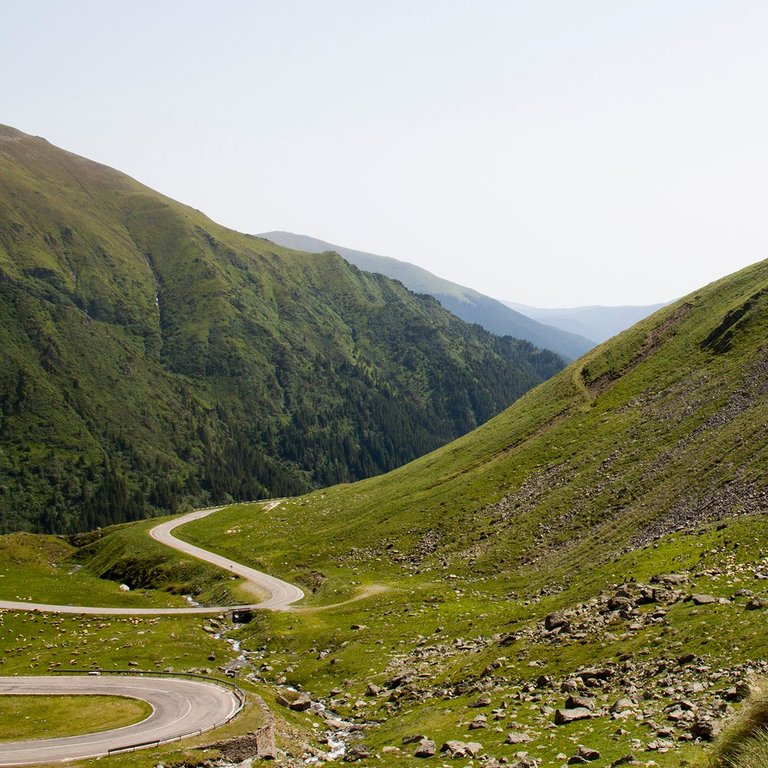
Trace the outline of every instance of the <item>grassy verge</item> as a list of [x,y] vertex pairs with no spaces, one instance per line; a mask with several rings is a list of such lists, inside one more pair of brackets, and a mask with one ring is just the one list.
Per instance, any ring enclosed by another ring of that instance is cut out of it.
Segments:
[[[0,536],[0,599],[55,604],[137,608],[182,607],[188,604],[184,596],[189,595],[204,604],[233,604],[243,599],[235,591],[240,582],[216,567],[177,552],[149,538],[147,531],[159,521],[154,520],[73,537],[72,542],[60,537],[19,533]],[[129,587],[128,591],[121,589],[121,585]]]
[[0,734],[0,742],[72,736],[126,726],[141,721],[151,714],[151,707],[145,702],[130,698],[106,696],[11,696],[0,696],[0,720],[3,724]]
[[765,768],[768,764],[768,694],[763,683],[754,690],[737,715],[728,723],[711,750],[701,760],[696,768]]

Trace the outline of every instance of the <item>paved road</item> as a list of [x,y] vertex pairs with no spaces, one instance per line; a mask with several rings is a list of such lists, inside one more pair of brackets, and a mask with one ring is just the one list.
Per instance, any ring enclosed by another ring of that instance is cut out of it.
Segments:
[[171,532],[177,527],[214,513],[216,508],[196,511],[159,525],[150,530],[150,536],[158,541],[183,552],[228,570],[269,593],[270,597],[253,606],[260,609],[285,610],[291,604],[303,598],[304,592],[294,585],[264,573],[175,538]]
[[52,612],[57,613],[103,615],[160,615],[213,614],[229,611],[234,608],[247,609],[286,610],[293,603],[305,597],[303,591],[294,585],[259,571],[177,539],[170,533],[177,527],[209,515],[222,508],[213,508],[193,512],[154,527],[149,532],[151,537],[171,547],[218,566],[249,581],[256,587],[267,592],[270,596],[259,603],[235,606],[205,606],[177,608],[131,608],[55,605],[22,601],[0,601],[0,609]]
[[108,754],[110,750],[119,750],[131,745],[168,741],[210,729],[229,720],[239,711],[240,703],[234,692],[209,682],[163,677],[117,677],[73,676],[0,677],[0,694],[33,695],[115,695],[141,699],[152,705],[153,713],[144,720],[133,725],[92,734],[61,738],[0,743],[0,766],[16,766],[88,758]]

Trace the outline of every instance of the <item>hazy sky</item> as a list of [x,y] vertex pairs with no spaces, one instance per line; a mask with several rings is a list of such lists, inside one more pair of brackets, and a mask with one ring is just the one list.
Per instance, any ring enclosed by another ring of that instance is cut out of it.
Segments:
[[253,233],[280,228],[417,263],[442,276],[497,297],[543,306],[649,303],[673,298],[768,255],[768,3],[763,0],[309,0],[251,1],[135,0],[0,0],[0,121],[117,168],[237,230]]

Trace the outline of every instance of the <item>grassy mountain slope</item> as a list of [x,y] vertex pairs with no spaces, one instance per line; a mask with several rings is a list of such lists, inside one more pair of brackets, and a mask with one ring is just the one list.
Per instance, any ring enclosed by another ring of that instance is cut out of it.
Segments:
[[114,171],[7,127],[0,129],[0,344],[4,352],[0,376],[0,531],[28,527],[51,531],[121,522],[190,503],[280,495],[388,470],[476,426],[562,366],[559,358],[525,343],[496,337],[460,322],[431,299],[416,296],[391,280],[361,273],[336,255],[310,256],[232,231]]
[[605,341],[662,308],[665,304],[658,304],[643,306],[588,306],[568,308],[540,308],[512,302],[504,301],[504,304],[529,317],[569,332],[583,335],[598,342]]
[[[766,502],[765,477],[768,459],[768,343],[768,262],[763,262],[673,304],[596,349],[519,400],[503,414],[446,447],[388,475],[346,488],[331,489],[302,502],[303,517],[315,515],[332,529],[329,549],[312,557],[327,563],[372,530],[408,548],[420,533],[442,531],[436,551],[459,567],[468,547],[454,535],[456,526],[471,527],[472,538],[493,533],[474,559],[474,567],[498,567],[499,556],[510,565],[544,557],[552,549],[572,560],[602,538],[611,549],[633,546],[663,532],[704,519],[761,509]],[[345,513],[329,514],[339,505]]]
[[[599,766],[634,755],[642,765],[681,766],[694,759],[745,694],[753,674],[768,672],[768,641],[765,634],[768,511],[768,262],[762,262],[685,298],[596,349],[477,430],[438,451],[384,476],[286,501],[269,511],[237,506],[185,528],[182,535],[298,581],[315,592],[309,604],[339,603],[369,585],[384,584],[387,591],[333,609],[272,617],[244,632],[244,643],[262,680],[303,686],[343,716],[375,726],[364,731],[371,764],[406,765],[417,746],[403,744],[402,737],[419,732],[436,741],[478,741],[485,755],[556,767],[578,756],[578,744],[600,752]],[[554,718],[570,693],[583,697],[589,710],[582,720],[559,726]]]
[[[440,755],[424,764],[453,764],[452,756],[480,755],[483,765],[554,768],[569,764],[657,766],[663,768],[708,765],[708,753],[724,768],[739,743],[738,766],[759,766],[764,747],[751,724],[764,722],[764,700],[741,705],[759,675],[768,676],[768,638],[764,628],[768,599],[768,524],[765,480],[768,458],[768,261],[698,291],[647,319],[527,394],[502,414],[459,440],[386,475],[265,506],[237,504],[181,530],[180,536],[305,585],[309,598],[298,611],[260,615],[228,635],[240,642],[239,680],[263,694],[279,720],[294,714],[280,704],[298,688],[328,709],[294,721],[312,747],[323,750],[341,727],[348,755],[361,765],[411,766],[423,735]],[[59,640],[75,641],[84,631],[72,621],[53,627],[11,613],[1,618],[0,649],[9,672],[61,664],[118,666],[135,657],[147,668],[169,664],[180,670],[207,663],[201,649],[229,659],[212,636],[194,647],[182,645],[201,632],[192,620],[168,619],[141,628],[152,636],[128,639],[111,621],[107,637],[121,637],[75,657]],[[141,523],[107,534],[79,556],[92,573],[122,574],[140,545]],[[711,747],[718,728],[741,709],[742,717]],[[159,754],[132,757],[141,768],[157,765]],[[20,571],[10,568],[3,575],[15,585]],[[18,647],[18,636],[37,640]],[[166,570],[184,573],[171,561]]]
[[447,309],[465,321],[478,324],[495,334],[506,335],[526,340],[538,347],[553,350],[568,360],[573,360],[594,346],[594,342],[582,335],[562,330],[533,319],[487,296],[439,277],[420,267],[388,257],[368,253],[335,245],[311,237],[285,232],[267,232],[260,236],[280,245],[308,252],[337,252],[350,263],[368,272],[379,273],[400,281],[412,291],[432,295]]

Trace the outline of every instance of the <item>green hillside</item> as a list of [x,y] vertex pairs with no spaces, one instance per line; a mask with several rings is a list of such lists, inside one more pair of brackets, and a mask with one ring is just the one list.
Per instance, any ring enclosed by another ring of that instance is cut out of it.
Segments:
[[569,361],[579,357],[595,345],[594,341],[579,332],[571,332],[526,315],[500,301],[440,277],[416,265],[389,257],[369,253],[336,245],[311,237],[286,232],[274,231],[261,234],[264,238],[283,246],[314,253],[337,252],[350,263],[368,272],[379,273],[403,283],[411,291],[432,295],[441,305],[466,322],[478,324],[494,334],[507,335],[528,341],[538,347],[554,351]]
[[768,637],[763,629],[768,598],[768,375],[768,262],[762,262],[681,300],[601,346],[468,436],[385,476],[288,500],[254,517],[250,507],[233,507],[181,531],[191,541],[252,561],[313,591],[309,605],[336,604],[377,583],[386,590],[330,610],[272,617],[242,632],[255,664],[270,665],[262,680],[298,685],[356,723],[366,723],[363,740],[371,765],[406,765],[419,745],[402,739],[416,733],[440,745],[451,741],[478,742],[484,756],[520,766],[578,764],[707,765],[704,751],[759,677],[768,674]]
[[361,273],[336,255],[310,256],[223,228],[193,209],[172,201],[120,173],[9,128],[0,128],[0,435],[0,530],[74,530],[139,518],[193,504],[289,494],[387,471],[477,426],[563,365],[557,356],[511,339],[501,339],[458,321],[429,298],[415,296],[391,280]]

